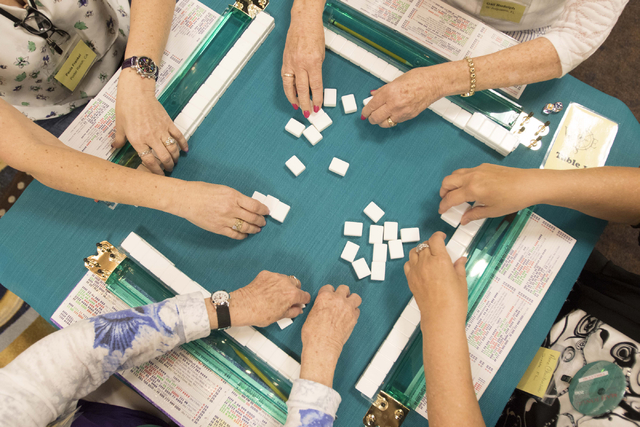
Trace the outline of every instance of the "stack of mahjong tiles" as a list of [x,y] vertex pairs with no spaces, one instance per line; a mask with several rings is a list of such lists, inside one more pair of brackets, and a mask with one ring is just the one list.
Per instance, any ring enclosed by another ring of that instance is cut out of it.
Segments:
[[216,104],[220,98],[235,79],[275,26],[273,17],[264,12],[257,13],[257,15],[203,84],[193,96],[173,122],[188,140],[191,137]]
[[[414,243],[420,241],[420,232],[418,227],[406,228],[399,229],[398,222],[390,221],[385,221],[383,225],[376,225],[386,213],[375,203],[371,202],[364,210],[365,215],[374,223],[369,225],[369,243],[372,247],[372,260],[370,268],[364,257],[355,259],[361,246],[353,242],[347,241],[340,257],[351,264],[354,271],[359,280],[371,276],[371,281],[385,281],[385,276],[387,259],[394,260],[405,258],[404,243]],[[346,221],[344,225],[344,237],[360,237],[363,233],[364,224],[360,222]],[[400,230],[400,238],[397,234]]]

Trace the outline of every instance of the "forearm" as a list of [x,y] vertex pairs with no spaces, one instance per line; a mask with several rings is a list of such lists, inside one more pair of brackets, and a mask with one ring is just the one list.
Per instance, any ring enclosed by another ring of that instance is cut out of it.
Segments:
[[93,156],[81,153],[65,146],[56,138],[33,123],[8,104],[0,100],[0,127],[3,136],[0,142],[0,158],[14,168],[31,174],[40,182],[54,189],[85,197],[125,204],[135,205],[167,211],[173,204],[171,200],[179,194],[184,182],[179,180],[143,172],[120,166]]
[[151,58],[156,64],[160,63],[170,30],[175,7],[175,1],[171,0],[133,0],[131,3],[131,26],[125,54],[125,59],[134,56],[146,56]]
[[185,342],[206,336],[209,332],[209,321],[201,295],[198,293],[186,296],[181,296],[148,306],[111,313],[78,322],[39,341],[0,371],[0,415],[7,424],[26,426],[47,424],[74,407],[76,401],[94,390],[118,370],[131,368],[159,356]]
[[291,19],[293,20],[297,19],[310,20],[322,20],[322,15],[325,5],[325,0],[295,0],[292,7],[291,12]]
[[534,198],[532,204],[548,204],[573,209],[594,217],[616,222],[636,225],[640,223],[640,169],[628,167],[602,167],[574,170],[531,170],[536,187],[540,189]]
[[429,424],[433,427],[465,426],[472,427],[481,427],[485,426],[473,388],[468,347],[463,323],[459,324],[454,324],[441,317],[439,320],[422,321],[423,345],[423,356],[427,395]]
[[[562,73],[562,69],[558,55],[552,43],[542,37],[492,54],[473,58],[476,77],[476,91],[534,83],[560,77]],[[437,67],[437,74],[440,78],[441,96],[447,96],[458,95],[470,91],[470,71],[466,59],[437,65],[428,68]],[[434,74],[434,70],[429,72],[430,76]]]

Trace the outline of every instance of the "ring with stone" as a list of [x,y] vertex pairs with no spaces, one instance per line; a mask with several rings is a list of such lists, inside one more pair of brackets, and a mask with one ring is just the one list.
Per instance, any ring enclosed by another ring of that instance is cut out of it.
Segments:
[[388,123],[390,127],[394,127],[398,124],[397,123],[393,121],[389,116],[387,119],[387,123]]
[[153,150],[152,149],[148,149],[138,153],[139,157],[143,157],[143,156],[151,154]]
[[427,243],[421,243],[415,248],[416,250],[416,254],[420,253],[423,250],[430,247],[429,246]]
[[170,136],[169,136],[166,141],[163,142],[164,145],[168,147],[177,143],[177,140]]
[[236,219],[235,223],[232,228],[232,229],[236,231],[241,232],[242,224],[243,226],[244,221],[240,219]]

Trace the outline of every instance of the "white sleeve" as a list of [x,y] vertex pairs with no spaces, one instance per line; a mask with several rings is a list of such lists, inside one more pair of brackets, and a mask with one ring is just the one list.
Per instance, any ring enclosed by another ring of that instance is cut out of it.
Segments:
[[594,53],[607,38],[629,0],[568,0],[561,14],[544,36],[553,44],[560,58],[563,76],[572,70]]
[[298,379],[293,382],[291,393],[287,402],[288,414],[284,427],[312,427],[316,426],[327,427],[331,427],[336,417],[337,410],[341,401],[340,395],[333,389],[321,384],[311,381],[302,379]]
[[42,339],[30,347],[0,371],[0,425],[28,427],[33,426],[43,426],[74,409],[78,400],[94,390],[118,370],[134,367],[157,357],[186,342],[210,335],[208,316],[204,300],[200,292],[173,298],[154,304],[106,314],[75,323]]

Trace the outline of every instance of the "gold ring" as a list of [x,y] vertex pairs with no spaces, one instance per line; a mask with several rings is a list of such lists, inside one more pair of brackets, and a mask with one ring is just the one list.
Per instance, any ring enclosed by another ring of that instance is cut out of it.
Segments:
[[168,147],[177,143],[177,140],[170,136],[169,136],[166,141],[163,142],[164,145]]
[[234,230],[238,232],[241,232],[242,224],[243,226],[244,221],[240,219],[236,219],[235,223],[232,228]]
[[286,77],[294,77],[295,79],[295,75],[294,74],[286,73],[285,73],[281,76]]
[[394,127],[398,124],[397,123],[393,121],[389,116],[387,119],[387,123],[388,123],[390,127]]
[[153,150],[152,149],[148,149],[138,153],[139,157],[142,157],[146,155],[151,154]]
[[290,278],[294,279],[301,288],[301,283],[299,279],[297,277],[293,275],[289,275]]

